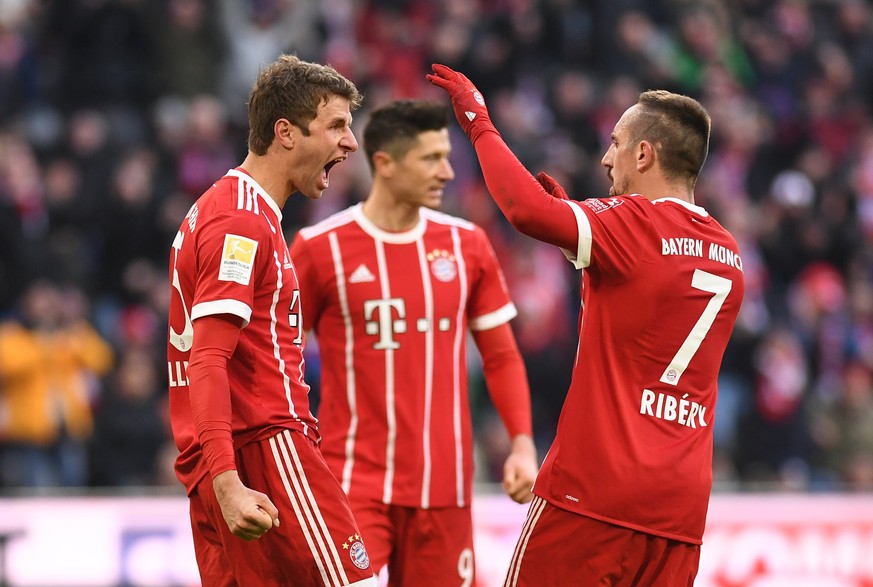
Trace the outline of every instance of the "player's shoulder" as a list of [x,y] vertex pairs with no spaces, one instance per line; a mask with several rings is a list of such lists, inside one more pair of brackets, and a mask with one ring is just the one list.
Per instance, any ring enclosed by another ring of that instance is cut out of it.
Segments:
[[637,194],[631,194],[604,200],[606,206],[611,208],[620,209],[626,213],[640,217],[647,223],[670,223],[678,221],[684,222],[692,222],[703,225],[710,225],[714,223],[712,216],[701,206],[676,197],[665,197],[651,200],[644,196]]
[[237,169],[231,169],[223,176],[214,182],[211,187],[204,192],[197,202],[202,211],[210,210],[216,213],[222,213],[258,217],[268,210],[272,210],[272,215],[281,219],[281,213],[277,205],[253,178]]
[[598,215],[608,212],[612,212],[625,215],[636,215],[647,216],[651,211],[651,206],[652,202],[643,196],[638,194],[626,194],[617,196],[595,197],[589,198],[582,200],[568,200],[568,204],[577,205],[586,208],[591,213]]
[[354,210],[360,205],[356,205],[337,212],[318,222],[300,229],[298,233],[300,239],[304,241],[308,241],[325,236],[331,232],[337,230],[354,222],[355,218]]
[[422,216],[430,223],[442,226],[451,227],[455,227],[465,231],[474,232],[482,230],[476,224],[468,220],[440,211],[426,208],[422,208]]

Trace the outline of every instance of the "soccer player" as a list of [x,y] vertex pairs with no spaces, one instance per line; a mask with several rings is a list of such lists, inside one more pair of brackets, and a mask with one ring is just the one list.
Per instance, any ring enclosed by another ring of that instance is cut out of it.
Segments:
[[473,443],[469,408],[466,339],[470,331],[482,356],[486,387],[512,439],[512,449],[504,465],[503,489],[516,502],[528,502],[537,470],[526,373],[509,321],[517,314],[490,243],[481,227],[438,211],[446,183],[455,177],[450,162],[449,109],[441,103],[403,100],[388,103],[372,113],[364,131],[364,147],[374,179],[366,200],[298,233],[290,250],[298,270],[304,317],[316,334],[322,361],[322,397],[319,410],[325,458],[348,494],[377,572],[387,564],[389,585],[425,587],[470,586],[474,579],[472,520]]
[[694,186],[707,154],[711,122],[706,110],[692,98],[663,91],[646,91],[618,120],[602,162],[613,185],[607,198],[574,201],[545,173],[533,178],[508,148],[491,122],[482,96],[465,76],[437,63],[427,78],[450,95],[457,118],[475,147],[490,194],[510,222],[523,233],[561,248],[576,268],[583,269],[578,351],[572,378],[554,440],[536,482],[533,500],[507,574],[505,586],[603,585],[622,586],[691,586],[696,575],[712,480],[711,468],[717,373],[744,294],[742,262],[734,238],[694,200]]
[[250,92],[248,153],[243,163],[215,182],[189,210],[172,245],[169,266],[171,289],[168,336],[168,359],[171,422],[179,454],[176,463],[177,475],[187,490],[198,567],[204,587],[316,585],[327,587],[376,585],[365,548],[345,495],[318,451],[319,433],[308,403],[308,386],[303,379],[302,332],[297,278],[281,228],[281,208],[294,191],[317,200],[327,187],[330,169],[359,147],[351,129],[352,112],[362,99],[354,84],[331,68],[284,55],[261,71]]

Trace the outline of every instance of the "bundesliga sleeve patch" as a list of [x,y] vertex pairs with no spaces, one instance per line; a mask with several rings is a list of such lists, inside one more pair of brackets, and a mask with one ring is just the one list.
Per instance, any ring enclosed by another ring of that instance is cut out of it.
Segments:
[[245,286],[249,284],[252,272],[256,250],[258,245],[257,241],[237,235],[227,234],[224,241],[218,279],[222,281],[233,281]]

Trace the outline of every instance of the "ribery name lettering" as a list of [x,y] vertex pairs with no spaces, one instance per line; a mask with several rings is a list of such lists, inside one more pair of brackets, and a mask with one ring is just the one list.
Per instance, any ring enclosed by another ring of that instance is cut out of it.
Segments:
[[678,399],[672,395],[653,391],[645,388],[642,393],[640,412],[641,414],[669,421],[674,421],[681,425],[693,428],[708,426],[705,420],[706,407],[696,402],[687,399],[687,393]]

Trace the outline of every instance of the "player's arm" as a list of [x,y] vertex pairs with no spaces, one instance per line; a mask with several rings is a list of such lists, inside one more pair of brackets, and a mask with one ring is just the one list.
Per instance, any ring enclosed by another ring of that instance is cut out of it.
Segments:
[[504,478],[502,484],[505,492],[514,500],[520,503],[529,502],[532,498],[531,490],[538,471],[538,462],[532,435],[530,392],[525,367],[509,323],[504,323],[494,328],[472,332],[475,341],[483,360],[483,372],[490,397],[511,438],[512,449],[504,464]]
[[473,84],[465,76],[442,65],[433,65],[434,74],[426,76],[432,83],[444,89],[450,96],[455,114],[460,124],[471,140],[476,151],[489,193],[510,223],[521,232],[539,240],[570,250],[576,250],[578,237],[576,216],[565,201],[566,195],[555,181],[541,173],[536,179],[521,163],[505,143],[490,120],[483,98]]
[[266,495],[245,487],[237,474],[232,437],[232,414],[230,389],[228,375],[228,363],[236,347],[242,325],[242,319],[228,314],[202,316],[193,321],[194,333],[188,372],[190,401],[198,438],[211,475],[216,496],[226,522],[234,535],[250,540],[258,537],[278,523],[278,511]]

